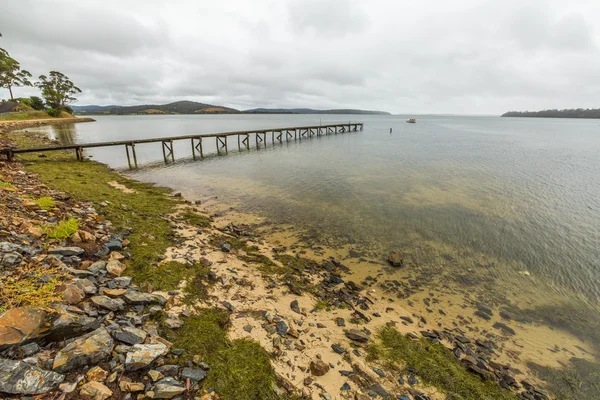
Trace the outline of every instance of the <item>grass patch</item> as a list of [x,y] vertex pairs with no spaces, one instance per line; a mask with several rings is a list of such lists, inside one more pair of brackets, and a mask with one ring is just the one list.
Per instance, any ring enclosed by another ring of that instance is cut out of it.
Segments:
[[45,225],[44,230],[48,238],[63,240],[69,238],[77,232],[79,225],[79,220],[73,217],[61,220],[58,224],[54,225]]
[[173,342],[174,347],[184,349],[184,354],[177,360],[182,364],[193,359],[194,355],[198,355],[202,361],[208,363],[210,367],[207,378],[202,382],[204,388],[214,388],[221,398],[225,400],[235,400],[274,399],[278,398],[273,389],[275,378],[268,353],[255,341],[244,339],[238,339],[231,342],[227,337],[227,331],[229,316],[228,311],[212,308],[199,310],[198,315],[188,318],[178,331],[166,331],[162,333]]
[[600,364],[596,362],[592,362],[579,358],[572,358],[568,367],[563,369],[542,366],[532,362],[528,363],[528,366],[539,378],[547,383],[547,388],[557,399],[568,400],[595,400],[600,398]]
[[212,226],[210,218],[195,212],[188,211],[183,214],[183,218],[185,219],[188,224],[198,227],[206,228],[210,228]]
[[415,369],[416,373],[425,384],[433,385],[445,393],[447,397],[459,400],[473,400],[486,399],[491,400],[516,399],[515,395],[491,381],[485,381],[474,374],[467,371],[456,359],[452,353],[440,344],[433,344],[424,339],[413,341],[393,328],[385,326],[377,335],[379,343],[371,345],[368,350],[370,359],[377,359],[392,370],[403,371],[409,366]]
[[189,304],[193,303],[199,300],[207,299],[209,294],[208,290],[212,281],[209,276],[210,268],[197,263],[192,265],[181,263],[177,261],[168,261],[157,266],[146,269],[140,273],[139,277],[142,281],[151,285],[156,290],[166,291],[179,289],[182,281],[186,282],[184,288],[185,294],[184,301]]
[[5,188],[12,189],[15,187],[9,182],[5,182],[7,181],[0,180],[0,187]]
[[314,308],[315,310],[320,311],[331,311],[331,305],[329,302],[321,300],[317,300],[314,306]]
[[[133,232],[128,238],[130,242],[128,250],[132,257],[127,262],[128,269],[126,273],[134,278],[138,284],[143,285],[145,278],[152,275],[151,270],[168,247],[173,244],[172,231],[167,220],[161,216],[175,211],[176,200],[165,196],[171,191],[148,184],[133,181],[120,175],[104,165],[93,161],[77,162],[74,155],[63,152],[48,152],[46,158],[40,158],[36,153],[19,155],[18,159],[24,162],[28,171],[38,174],[43,182],[56,189],[68,193],[78,200],[85,201],[92,201],[99,213],[109,219],[117,229],[132,228]],[[19,132],[12,132],[8,135],[17,142],[18,147],[32,147],[42,145],[44,141],[32,135]],[[135,190],[135,193],[125,193],[108,185],[111,180]],[[170,273],[164,269],[164,274]]]
[[59,288],[66,279],[64,275],[57,271],[46,271],[46,274],[35,272],[30,274],[23,270],[23,274],[16,276],[11,276],[4,280],[0,286],[0,314],[9,309],[22,306],[47,307],[53,302],[62,300],[62,294]]
[[18,121],[34,119],[51,119],[52,117],[48,115],[48,113],[44,111],[29,111],[31,112],[18,113],[0,116],[0,121]]
[[44,197],[38,198],[35,202],[41,209],[45,210],[49,210],[55,207],[55,201],[51,197],[45,196]]

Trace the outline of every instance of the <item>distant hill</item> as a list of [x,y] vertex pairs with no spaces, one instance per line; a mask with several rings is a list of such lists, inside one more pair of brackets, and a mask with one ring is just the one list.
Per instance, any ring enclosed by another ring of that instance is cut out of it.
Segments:
[[290,109],[282,108],[273,108],[269,109],[265,108],[255,108],[257,109],[244,110],[243,113],[255,113],[259,114],[263,113],[298,114],[344,114],[367,115],[391,115],[390,113],[382,111],[374,111],[354,109],[339,109],[321,110],[305,108],[294,108]]
[[241,111],[231,108],[189,101],[179,101],[177,102],[161,105],[151,104],[147,105],[125,106],[114,105],[102,106],[96,105],[76,106],[72,106],[75,114],[98,115],[144,115],[167,114],[204,114],[227,113],[275,114],[349,114],[372,115],[391,115],[390,113],[379,111],[372,111],[353,109],[344,109],[320,110],[305,108],[295,108],[291,109],[281,108],[275,108],[271,109],[263,108],[259,108]]
[[580,108],[578,109],[566,109],[560,110],[556,109],[537,111],[525,111],[521,112],[515,111],[508,112],[502,115],[502,117],[527,117],[550,118],[581,118],[600,119],[600,109],[584,109]]
[[237,113],[240,111],[230,108],[190,101],[180,101],[162,105],[153,105],[119,106],[115,105],[103,106],[90,105],[86,106],[71,106],[76,114],[90,114],[99,115],[106,114],[110,115],[151,114],[203,114],[226,113]]

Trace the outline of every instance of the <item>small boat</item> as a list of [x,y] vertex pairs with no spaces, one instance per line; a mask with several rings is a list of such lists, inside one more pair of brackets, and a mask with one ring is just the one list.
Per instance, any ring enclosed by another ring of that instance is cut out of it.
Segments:
[[408,123],[416,123],[416,119],[414,118],[410,118],[405,121]]

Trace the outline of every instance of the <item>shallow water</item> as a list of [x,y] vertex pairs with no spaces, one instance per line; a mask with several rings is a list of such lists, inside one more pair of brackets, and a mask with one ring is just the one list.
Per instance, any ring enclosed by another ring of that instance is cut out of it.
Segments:
[[[256,149],[253,136],[250,151],[237,149],[237,140],[230,137],[228,156],[217,156],[213,141],[205,142],[205,160],[192,161],[189,141],[175,142],[176,164],[164,166],[160,143],[137,145],[138,159],[145,167],[130,173],[134,178],[173,188],[191,199],[208,199],[217,195],[220,203],[235,205],[238,210],[260,214],[275,222],[290,223],[298,229],[311,232],[326,244],[336,245],[350,243],[355,247],[376,249],[382,256],[392,250],[424,249],[432,252],[431,260],[441,257],[455,261],[458,273],[485,263],[499,286],[512,286],[516,280],[527,287],[539,287],[537,300],[570,300],[596,307],[600,298],[600,122],[595,120],[513,119],[494,117],[459,117],[421,116],[415,124],[406,124],[401,116],[223,115],[219,116],[151,116],[97,117],[97,122],[64,127],[44,128],[64,142],[90,142],[344,122],[363,121],[366,128],[362,131],[272,144],[269,134],[267,148]],[[93,158],[117,168],[127,168],[125,149],[118,147],[88,151]]]

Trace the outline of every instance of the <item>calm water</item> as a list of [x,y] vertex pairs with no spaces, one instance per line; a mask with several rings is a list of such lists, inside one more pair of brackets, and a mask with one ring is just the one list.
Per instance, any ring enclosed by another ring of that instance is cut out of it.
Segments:
[[[163,166],[160,144],[137,145],[138,159],[146,166],[132,174],[135,178],[171,187],[193,200],[216,196],[224,203],[314,232],[333,243],[347,242],[387,251],[417,246],[419,242],[435,243],[440,249],[455,248],[457,254],[464,254],[464,269],[484,259],[496,268],[494,273],[500,281],[510,282],[528,270],[532,285],[543,285],[545,294],[597,305],[600,295],[600,120],[509,119],[494,117],[419,117],[416,124],[405,124],[406,117],[368,116],[159,116],[97,117],[98,122],[63,128],[50,128],[63,141],[92,142],[326,123],[364,121],[364,132],[333,135],[273,145],[269,135],[267,148],[255,149],[253,136],[251,150],[238,152],[236,138],[229,138],[229,155],[217,157],[212,139],[205,144],[205,152],[213,154],[202,161],[192,161],[189,141],[177,143],[175,147],[176,165]],[[90,151],[94,158],[118,169],[127,165],[123,147]]]

